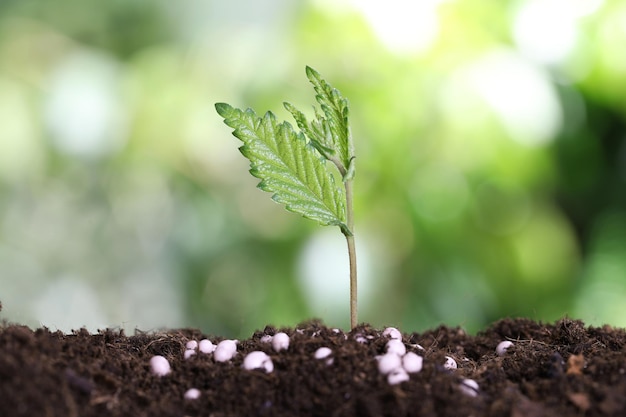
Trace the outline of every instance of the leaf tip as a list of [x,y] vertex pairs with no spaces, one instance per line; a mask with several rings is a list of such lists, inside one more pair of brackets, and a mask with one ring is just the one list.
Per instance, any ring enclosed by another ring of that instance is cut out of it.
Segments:
[[224,117],[232,110],[232,106],[226,103],[220,102],[216,103],[215,102],[215,106],[217,113]]
[[319,79],[320,77],[319,73],[314,69],[311,67],[307,65],[306,68],[306,74],[309,79]]

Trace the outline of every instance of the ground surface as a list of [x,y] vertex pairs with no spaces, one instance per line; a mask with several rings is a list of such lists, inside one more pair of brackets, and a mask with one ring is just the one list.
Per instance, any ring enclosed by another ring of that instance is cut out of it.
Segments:
[[[117,331],[106,331],[96,334],[80,331],[69,334],[6,324],[0,327],[0,416],[286,416],[593,416],[626,416],[626,331],[608,327],[587,329],[582,322],[565,319],[554,324],[546,325],[524,319],[507,319],[495,323],[477,336],[466,335],[461,329],[442,327],[422,333],[403,334],[406,349],[424,356],[422,371],[411,374],[408,381],[392,386],[379,371],[376,356],[384,352],[388,338],[381,335],[381,330],[362,325],[350,333],[336,332],[316,322],[305,323],[294,329],[267,328],[238,343],[238,354],[230,362],[216,363],[211,356],[199,353],[186,360],[182,357],[188,340],[208,337],[195,330],[185,329],[156,334],[138,334],[128,337]],[[241,368],[245,355],[254,349],[269,353],[275,368],[272,373]],[[264,334],[273,335],[279,329],[292,337],[288,351],[275,352],[270,343],[260,341]],[[173,372],[163,377],[152,375],[149,361],[153,355],[162,355],[169,360]],[[458,387],[464,378],[470,378],[479,383],[478,395],[470,396]],[[312,358],[314,353],[321,346],[332,348],[333,364]],[[495,347],[505,339],[515,343],[503,356],[495,355]],[[200,398],[193,400],[184,400],[184,393],[192,386],[200,390]],[[443,367],[447,355],[457,360],[458,370],[448,370]],[[362,336],[368,343],[356,342]],[[221,338],[208,336],[215,343]]]

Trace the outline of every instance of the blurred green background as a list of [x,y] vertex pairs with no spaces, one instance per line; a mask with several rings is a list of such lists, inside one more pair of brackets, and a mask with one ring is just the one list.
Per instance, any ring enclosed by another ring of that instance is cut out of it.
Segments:
[[117,0],[102,2],[79,0],[0,0],[0,298],[4,307],[2,319],[55,329],[118,327],[147,330],[163,327],[196,326],[212,334],[242,338],[267,324],[291,325],[316,316],[332,326],[348,328],[348,266],[344,239],[337,228],[322,228],[283,209],[257,188],[235,139],[212,107],[217,100],[290,119],[281,102],[288,100],[306,112],[315,102],[304,73],[305,64],[314,67],[349,99],[357,155],[356,198],[356,232],[360,274],[360,319],[377,326],[396,325],[407,331],[420,331],[442,323],[474,331],[506,315],[549,321],[567,315],[595,324],[626,325],[626,2],[618,0],[537,0],[309,1]]

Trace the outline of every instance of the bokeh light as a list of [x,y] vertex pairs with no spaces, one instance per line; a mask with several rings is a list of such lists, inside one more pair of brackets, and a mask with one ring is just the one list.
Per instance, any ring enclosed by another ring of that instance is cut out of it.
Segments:
[[339,230],[321,228],[283,209],[258,188],[237,148],[239,144],[215,112],[213,103],[221,101],[290,119],[281,102],[287,101],[308,112],[315,101],[304,74],[305,64],[314,67],[349,99],[357,156],[355,196],[357,246],[361,273],[361,320],[378,326],[396,325],[409,332],[441,324],[460,325],[472,331],[506,315],[552,321],[566,314],[596,324],[626,325],[621,299],[626,295],[624,214],[626,210],[626,3],[618,0],[529,0],[327,1],[154,1],[114,2],[21,0],[0,2],[0,299],[3,305],[2,318],[34,327],[44,325],[54,329],[118,327],[128,330],[188,326],[229,337],[241,337],[268,324],[289,325],[318,316],[331,326],[348,326],[347,252]]

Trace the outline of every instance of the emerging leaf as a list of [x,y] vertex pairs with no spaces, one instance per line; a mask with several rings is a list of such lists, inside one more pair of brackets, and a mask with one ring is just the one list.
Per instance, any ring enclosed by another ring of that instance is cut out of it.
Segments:
[[315,109],[316,120],[309,123],[304,114],[289,103],[285,103],[285,107],[293,116],[298,126],[302,130],[319,153],[335,164],[342,175],[344,181],[351,178],[354,173],[352,141],[348,121],[348,101],[335,89],[322,79],[318,72],[307,66],[306,70],[307,76],[316,91],[316,98],[323,113]]
[[333,175],[326,169],[326,160],[320,157],[312,146],[307,143],[303,134],[297,134],[288,122],[278,123],[273,113],[268,112],[261,118],[251,109],[243,111],[224,103],[216,103],[216,110],[224,119],[224,123],[234,129],[233,135],[245,143],[240,148],[241,153],[250,160],[250,174],[262,180],[257,186],[263,190],[273,193],[273,200],[285,205],[286,209],[318,222],[323,225],[335,225],[340,227],[345,234],[352,235],[346,224],[345,198],[343,190],[336,186]]

